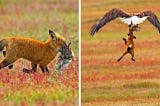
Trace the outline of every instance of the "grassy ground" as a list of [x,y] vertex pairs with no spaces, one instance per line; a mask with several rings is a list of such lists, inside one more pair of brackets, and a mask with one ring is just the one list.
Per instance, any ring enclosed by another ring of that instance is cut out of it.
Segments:
[[117,0],[106,0],[108,1],[100,0],[82,0],[82,106],[94,106],[107,105],[116,106],[114,105],[128,106],[132,105],[151,106],[160,105],[160,82],[160,61],[159,52],[160,54],[159,45],[160,43],[159,34],[156,28],[155,28],[147,21],[140,25],[142,27],[141,32],[136,32],[135,35],[137,38],[135,41],[135,56],[136,62],[131,61],[130,55],[125,56],[120,62],[115,61],[121,56],[124,49],[124,42],[122,41],[122,37],[127,37],[128,30],[128,26],[124,24],[119,20],[117,19],[111,22],[104,27],[92,38],[89,36],[89,32],[90,28],[95,22],[91,21],[104,16],[105,12],[113,8],[119,8],[124,10],[127,12],[138,12],[146,10],[151,10],[155,12],[160,20],[159,6],[160,4],[157,0],[150,0],[146,1],[142,0],[134,0],[130,1],[126,0],[121,1]]
[[46,41],[49,37],[48,30],[51,29],[55,31],[64,36],[67,40],[67,42],[72,42],[72,48],[76,55],[76,59],[69,67],[69,69],[64,70],[63,74],[61,77],[57,75],[56,70],[55,72],[54,65],[55,61],[52,61],[49,65],[49,69],[51,73],[50,75],[46,75],[42,74],[39,68],[37,73],[30,75],[22,73],[22,68],[31,68],[30,63],[26,60],[21,59],[14,63],[14,67],[11,71],[6,68],[0,70],[0,105],[3,106],[9,105],[9,106],[13,105],[17,106],[24,105],[22,106],[31,105],[67,105],[65,106],[72,105],[77,105],[78,101],[78,12],[77,14],[78,8],[78,0],[72,0],[68,1],[64,0],[58,1],[60,0],[25,0],[21,1],[13,0],[7,0],[3,1],[1,0],[0,3],[0,38],[8,36],[12,37],[13,36],[20,36],[33,38],[42,41]]

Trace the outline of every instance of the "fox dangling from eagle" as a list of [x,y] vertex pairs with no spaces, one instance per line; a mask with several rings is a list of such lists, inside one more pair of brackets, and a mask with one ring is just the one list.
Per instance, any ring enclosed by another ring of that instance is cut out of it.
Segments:
[[89,32],[92,37],[93,37],[96,32],[97,32],[105,25],[109,22],[117,18],[120,18],[122,22],[125,22],[123,23],[128,24],[129,28],[128,38],[127,39],[123,38],[123,39],[125,43],[126,48],[123,54],[122,55],[117,61],[120,61],[123,57],[125,55],[129,53],[130,53],[132,57],[131,59],[134,61],[135,61],[134,56],[134,43],[133,39],[135,39],[136,38],[133,33],[135,31],[140,31],[140,27],[138,25],[147,19],[148,21],[158,29],[158,30],[160,34],[160,23],[156,15],[151,11],[146,11],[139,13],[126,13],[123,11],[119,9],[114,8],[112,9],[108,12],[95,24],[91,27],[90,32]]

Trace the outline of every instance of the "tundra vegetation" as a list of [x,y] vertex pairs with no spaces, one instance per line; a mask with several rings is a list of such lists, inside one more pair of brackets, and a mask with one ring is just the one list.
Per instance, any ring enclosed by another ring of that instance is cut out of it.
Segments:
[[[42,41],[46,41],[49,37],[48,30],[51,29],[57,32],[62,35],[66,38],[67,42],[72,42],[72,49],[75,54],[75,61],[71,64],[70,64],[68,69],[63,70],[63,73],[60,77],[54,69],[55,61],[54,59],[48,66],[50,71],[50,75],[44,74],[40,71],[40,68],[38,68],[37,72],[33,74],[27,74],[22,72],[22,68],[32,69],[29,61],[22,59],[20,59],[14,63],[13,69],[9,70],[8,68],[4,68],[0,70],[0,105],[5,106],[9,105],[10,106],[14,105],[16,106],[39,105],[37,106],[46,105],[61,105],[65,106],[72,105],[77,105],[78,101],[78,13],[77,15],[78,7],[78,0],[60,0],[62,1],[56,0],[25,0],[21,1],[13,0],[6,0],[4,1],[0,1],[0,38],[5,37],[16,37],[18,36],[23,37],[27,37],[35,39]],[[1,51],[0,57],[1,61],[4,58]]]

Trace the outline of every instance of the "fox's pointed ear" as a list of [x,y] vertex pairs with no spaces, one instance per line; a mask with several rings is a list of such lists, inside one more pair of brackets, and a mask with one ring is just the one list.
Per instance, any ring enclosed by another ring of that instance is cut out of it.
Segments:
[[56,34],[51,30],[49,30],[49,33],[52,39],[52,40],[56,40]]

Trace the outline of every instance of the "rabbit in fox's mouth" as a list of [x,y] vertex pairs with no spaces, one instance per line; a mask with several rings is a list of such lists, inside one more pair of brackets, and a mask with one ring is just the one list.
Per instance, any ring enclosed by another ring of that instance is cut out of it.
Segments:
[[71,42],[67,45],[68,44],[64,44],[60,49],[59,47],[58,52],[60,52],[59,57],[58,55],[58,59],[55,65],[55,69],[59,71],[58,72],[60,75],[61,73],[63,70],[63,69],[68,68],[68,66],[74,59],[74,54],[70,47]]

